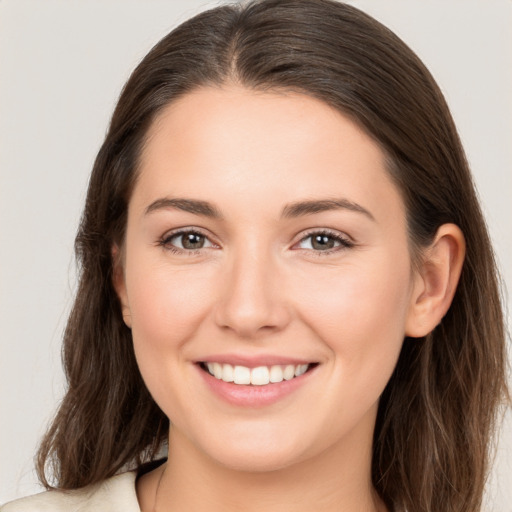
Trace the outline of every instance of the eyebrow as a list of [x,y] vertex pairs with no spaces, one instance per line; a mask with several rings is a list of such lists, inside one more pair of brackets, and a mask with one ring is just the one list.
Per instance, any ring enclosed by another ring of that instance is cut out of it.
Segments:
[[285,206],[282,213],[282,217],[291,218],[314,214],[326,211],[343,209],[363,214],[375,222],[374,216],[365,208],[357,203],[348,200],[343,198],[338,199],[310,200],[291,203]]
[[[293,218],[334,210],[342,209],[360,213],[375,221],[374,217],[367,209],[356,203],[343,198],[337,199],[309,200],[296,202],[285,205],[280,216],[286,218]],[[215,219],[223,219],[223,216],[217,207],[206,201],[200,200],[180,198],[161,198],[151,203],[145,210],[146,215],[158,210],[167,209],[176,209],[190,213]]]
[[165,209],[176,209],[198,215],[216,219],[222,219],[222,215],[218,209],[210,203],[205,201],[179,198],[162,198],[153,202],[146,208],[145,213],[146,215],[155,211]]

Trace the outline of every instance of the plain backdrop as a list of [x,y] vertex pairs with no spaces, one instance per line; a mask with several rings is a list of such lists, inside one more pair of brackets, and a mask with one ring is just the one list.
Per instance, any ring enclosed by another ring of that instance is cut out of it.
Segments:
[[[193,0],[168,1],[146,0],[0,0],[0,457],[0,502],[39,491],[32,460],[38,442],[64,391],[64,381],[60,364],[61,335],[75,286],[73,240],[85,194],[88,175],[122,85],[140,59],[168,30],[204,8],[218,3]],[[351,2],[388,25],[418,53],[437,79],[448,100],[466,148],[508,290],[512,288],[512,0],[356,0]],[[486,511],[512,512],[512,422],[509,416],[502,430],[498,453],[488,488]]]

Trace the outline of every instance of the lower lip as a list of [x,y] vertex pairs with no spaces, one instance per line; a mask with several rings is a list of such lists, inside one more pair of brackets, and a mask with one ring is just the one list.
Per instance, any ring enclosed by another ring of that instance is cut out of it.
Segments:
[[283,399],[298,389],[307,382],[316,369],[316,367],[312,368],[302,375],[287,381],[283,380],[282,382],[259,386],[251,385],[239,385],[221,380],[217,379],[199,366],[200,365],[196,365],[199,372],[207,385],[211,391],[225,401],[233,405],[245,407],[261,407],[273,404]]

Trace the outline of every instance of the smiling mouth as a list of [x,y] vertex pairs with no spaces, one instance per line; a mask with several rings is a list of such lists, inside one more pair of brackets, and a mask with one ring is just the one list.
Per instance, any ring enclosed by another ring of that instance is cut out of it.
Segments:
[[237,365],[224,364],[216,362],[201,362],[200,367],[206,372],[218,380],[238,385],[249,386],[261,386],[278,383],[291,380],[301,376],[319,364],[315,363],[292,365],[282,365],[262,366],[251,368],[245,366]]

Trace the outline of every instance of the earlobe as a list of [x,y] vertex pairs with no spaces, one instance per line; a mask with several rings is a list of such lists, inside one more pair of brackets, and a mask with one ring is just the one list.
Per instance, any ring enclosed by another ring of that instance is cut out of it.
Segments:
[[455,293],[461,273],[465,255],[465,242],[463,234],[459,227],[454,224],[444,224],[438,230],[433,242],[424,252],[421,267],[417,272],[406,324],[406,336],[413,337],[422,337],[430,333],[441,321],[449,309]]
[[113,245],[111,253],[112,255],[112,283],[120,302],[121,306],[124,323],[131,329],[131,311],[129,306],[126,288],[124,272],[124,266],[122,260],[122,251],[117,245]]

